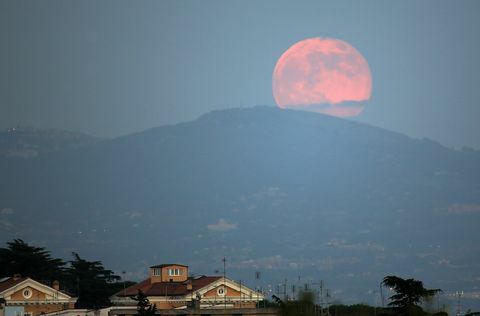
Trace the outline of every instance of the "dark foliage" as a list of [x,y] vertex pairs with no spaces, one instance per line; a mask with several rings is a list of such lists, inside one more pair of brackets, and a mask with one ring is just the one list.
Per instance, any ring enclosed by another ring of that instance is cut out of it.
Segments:
[[100,261],[88,261],[80,257],[77,253],[73,253],[73,259],[67,263],[60,259],[52,258],[49,251],[44,248],[32,246],[20,239],[16,239],[7,243],[7,248],[0,248],[0,277],[10,277],[17,273],[48,285],[51,285],[54,280],[59,280],[63,290],[74,296],[78,297],[76,308],[99,308],[111,305],[108,298],[112,295],[133,284],[133,282],[125,281],[119,283],[120,277],[114,274],[111,270],[105,269]]
[[77,253],[73,253],[74,260],[70,261],[70,267],[68,271],[70,279],[69,281],[70,285],[77,284],[73,291],[78,297],[76,308],[101,308],[110,305],[109,297],[114,293],[112,290],[112,284],[120,279],[120,277],[114,274],[113,271],[105,269],[100,261],[88,261],[80,257]]
[[276,301],[280,308],[280,316],[312,316],[316,315],[317,306],[315,305],[314,298],[314,294],[308,290],[304,292],[300,293],[298,300],[284,302],[276,296],[271,297]]
[[144,316],[151,316],[155,315],[157,309],[155,304],[151,304],[148,299],[146,295],[140,290],[138,290],[138,294],[136,296],[132,296],[131,299],[137,301],[137,306],[138,314]]
[[370,306],[362,304],[350,305],[351,306],[345,305],[337,304],[329,307],[330,314],[333,316],[351,316],[349,315],[364,316],[379,315],[380,310],[375,310],[375,307]]
[[396,307],[404,310],[408,309],[412,309],[412,314],[415,307],[425,299],[432,296],[441,291],[440,289],[427,289],[423,286],[423,282],[412,278],[410,279],[403,279],[396,276],[388,276],[383,279],[382,284],[388,287],[392,288],[395,294],[390,297],[391,301],[388,306]]
[[52,258],[49,251],[42,247],[35,247],[26,243],[21,239],[15,239],[11,242],[8,242],[6,248],[0,248],[0,277],[9,277],[15,274],[20,274],[48,284],[55,280],[62,280],[65,276],[64,270],[65,268],[65,262],[60,259]]

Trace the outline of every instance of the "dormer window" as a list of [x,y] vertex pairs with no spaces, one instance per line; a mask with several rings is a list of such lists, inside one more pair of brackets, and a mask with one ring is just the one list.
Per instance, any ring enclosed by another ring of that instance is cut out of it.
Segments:
[[182,269],[174,268],[169,268],[168,271],[168,275],[171,276],[180,276],[184,273],[182,273]]
[[160,276],[161,274],[161,269],[159,268],[154,268],[153,271],[153,276]]

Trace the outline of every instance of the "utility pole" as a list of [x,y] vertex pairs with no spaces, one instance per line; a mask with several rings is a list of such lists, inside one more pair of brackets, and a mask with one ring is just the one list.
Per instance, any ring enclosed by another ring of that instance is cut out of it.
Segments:
[[383,309],[384,307],[384,300],[383,287],[382,283],[379,283],[380,294],[381,298],[381,303]]
[[284,283],[282,284],[277,284],[276,287],[276,291],[278,296],[283,295],[283,300],[286,302],[288,296],[287,295],[287,279],[284,279]]
[[[255,274],[255,278],[257,282],[256,283],[256,307],[259,308],[259,295],[258,280],[259,280],[261,275],[259,271],[256,271]],[[260,287],[260,292],[262,292],[261,289]]]
[[240,308],[242,308],[242,280],[239,280],[240,290]]
[[320,280],[319,286],[320,288],[320,303],[319,301],[320,307],[320,312],[321,316],[323,316],[323,280]]
[[329,301],[330,296],[331,298],[330,291],[328,288],[326,291],[326,298],[327,312],[327,316],[330,316],[329,306],[330,308]]
[[[126,292],[125,277],[126,271],[122,271],[123,287],[123,292],[124,300],[126,300]],[[126,305],[126,302],[123,303]]]
[[457,310],[456,315],[459,316],[461,315],[461,296],[463,296],[464,292],[462,291],[456,291],[457,301]]

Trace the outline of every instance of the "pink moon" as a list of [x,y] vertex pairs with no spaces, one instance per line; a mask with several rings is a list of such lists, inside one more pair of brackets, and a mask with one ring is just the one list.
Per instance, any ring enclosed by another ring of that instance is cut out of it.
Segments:
[[372,83],[370,68],[364,57],[351,45],[341,40],[326,38],[309,38],[296,43],[283,53],[277,62],[273,73],[272,86],[274,99],[280,108],[298,109],[312,111],[339,117],[350,117],[359,115],[364,109],[364,102],[371,97]]

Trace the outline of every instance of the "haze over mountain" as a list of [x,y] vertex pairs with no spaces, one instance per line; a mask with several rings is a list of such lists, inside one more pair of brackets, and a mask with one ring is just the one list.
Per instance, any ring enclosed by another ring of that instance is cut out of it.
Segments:
[[[195,273],[211,273],[221,266],[220,257],[228,257],[228,275],[254,285],[274,286],[285,278],[299,283],[325,281],[335,297],[346,302],[365,301],[378,303],[378,285],[384,275],[395,274],[423,279],[429,287],[452,291],[460,288],[472,295],[478,291],[474,283],[479,277],[480,247],[476,238],[480,213],[480,154],[476,151],[455,151],[428,139],[419,140],[378,128],[318,114],[265,107],[212,111],[191,122],[155,128],[123,137],[104,141],[66,139],[67,144],[56,150],[42,150],[44,133],[36,132],[40,149],[29,160],[21,155],[0,154],[0,172],[2,176],[0,191],[0,242],[6,242],[15,237],[46,246],[59,256],[68,257],[70,251],[77,251],[118,271],[127,270],[129,278],[139,279],[150,264],[176,261],[190,265]],[[0,133],[0,141],[3,145],[13,133]],[[262,279],[254,280],[254,271],[261,271]]]
[[73,149],[98,142],[101,139],[81,133],[72,132],[55,129],[43,129],[27,127],[12,127],[4,131],[0,131],[0,157],[7,157],[33,158],[46,153],[64,150]]

